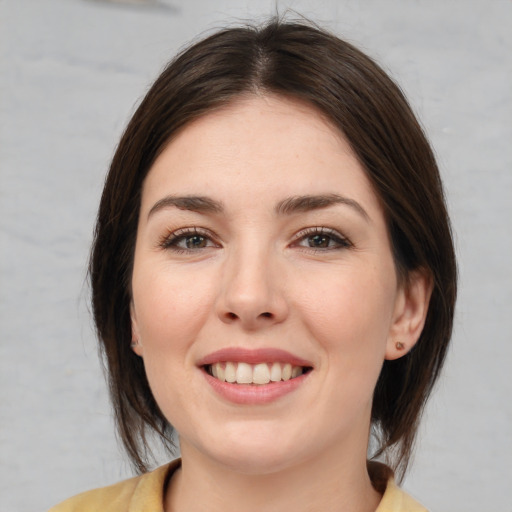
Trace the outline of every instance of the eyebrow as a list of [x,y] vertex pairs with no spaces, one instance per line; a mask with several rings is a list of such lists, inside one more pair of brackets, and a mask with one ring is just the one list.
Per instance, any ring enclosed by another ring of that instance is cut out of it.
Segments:
[[275,208],[276,213],[283,215],[290,215],[296,213],[316,210],[325,208],[339,204],[347,206],[354,210],[367,221],[370,221],[370,217],[364,208],[355,200],[334,193],[332,194],[313,195],[297,196],[291,197],[279,202]]
[[148,214],[148,218],[158,211],[167,208],[174,207],[183,210],[194,211],[200,213],[221,213],[224,209],[223,204],[206,196],[166,196],[157,202],[151,209]]
[[[291,215],[297,213],[318,210],[339,204],[347,206],[351,208],[367,221],[370,221],[370,217],[364,208],[355,200],[336,194],[322,194],[318,195],[313,195],[295,196],[287,198],[279,202],[275,207],[275,213],[279,215]],[[206,196],[166,196],[157,202],[151,209],[148,214],[148,218],[158,211],[164,209],[173,207],[178,209],[192,211],[205,214],[212,213],[221,213],[225,210],[222,203]]]

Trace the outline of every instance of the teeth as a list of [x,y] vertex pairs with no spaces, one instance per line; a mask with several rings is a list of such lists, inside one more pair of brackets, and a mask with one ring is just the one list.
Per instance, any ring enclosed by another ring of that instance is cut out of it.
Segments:
[[225,375],[225,370],[223,366],[219,364],[217,364],[212,366],[215,366],[217,369],[217,377],[219,380],[224,381],[226,380]]
[[284,364],[276,362],[272,363],[261,363],[254,365],[242,362],[237,363],[233,362],[228,362],[224,363],[216,363],[211,365],[211,374],[219,380],[231,383],[264,385],[273,382],[286,381],[304,374],[304,368],[300,366],[293,366],[289,363]]
[[292,371],[291,378],[295,378],[299,376],[303,373],[302,370],[302,368],[296,366],[292,368]]
[[270,380],[270,372],[267,364],[263,363],[262,364],[258,364],[254,366],[252,378],[252,382],[255,384],[267,384]]
[[288,363],[284,365],[282,372],[282,380],[286,381],[290,379],[291,377],[292,372],[292,368],[291,364]]
[[227,382],[234,383],[236,380],[236,367],[234,363],[227,362],[225,366],[225,381]]
[[238,365],[236,372],[236,382],[240,384],[251,384],[253,380],[253,372],[250,364],[240,362]]
[[273,382],[277,382],[281,380],[282,376],[282,371],[280,363],[274,362],[272,365],[270,372],[270,380]]

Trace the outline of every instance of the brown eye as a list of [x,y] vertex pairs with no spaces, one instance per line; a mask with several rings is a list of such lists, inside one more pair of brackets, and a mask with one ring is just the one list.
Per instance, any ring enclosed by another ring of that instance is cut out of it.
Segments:
[[320,227],[316,227],[305,230],[298,234],[296,245],[308,249],[324,251],[349,248],[352,245],[349,240],[339,233],[329,228]]
[[218,247],[218,244],[213,241],[213,237],[209,233],[200,231],[196,228],[185,228],[173,232],[167,235],[160,241],[159,246],[165,249],[177,252],[193,252],[214,247]]
[[316,248],[328,248],[330,245],[332,241],[330,236],[317,234],[318,235],[314,235],[307,238],[309,247]]
[[208,243],[208,239],[206,237],[199,235],[195,235],[191,236],[183,237],[183,242],[184,242],[187,249],[200,249],[206,247]]

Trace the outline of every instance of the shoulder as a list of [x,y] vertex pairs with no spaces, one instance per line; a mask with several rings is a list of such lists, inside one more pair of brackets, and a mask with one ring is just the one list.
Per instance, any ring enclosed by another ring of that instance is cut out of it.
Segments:
[[106,512],[121,510],[127,510],[134,492],[143,477],[143,476],[129,479],[107,487],[100,488],[85,492],[68,499],[48,511],[51,512],[86,512],[96,510],[102,510]]
[[376,512],[428,512],[427,509],[398,487],[395,482],[393,472],[389,467],[384,464],[374,461],[368,461],[368,469],[374,488],[382,494],[382,498]]
[[96,512],[100,510],[106,512],[136,511],[141,512],[148,510],[155,512],[163,511],[164,488],[169,475],[179,466],[179,461],[161,467],[149,473],[123,481],[113,485],[85,492],[71,498],[52,508],[48,512]]
[[392,478],[389,479],[381,501],[376,511],[377,512],[429,512],[426,508],[398,487]]

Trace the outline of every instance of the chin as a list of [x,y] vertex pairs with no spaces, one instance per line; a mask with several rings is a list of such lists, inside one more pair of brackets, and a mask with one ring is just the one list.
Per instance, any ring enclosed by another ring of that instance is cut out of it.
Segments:
[[223,434],[221,440],[212,440],[206,449],[207,455],[220,464],[238,473],[260,475],[275,473],[299,463],[301,458],[301,454],[297,447],[304,445],[298,440],[293,443],[294,436],[287,432],[280,432],[278,428],[268,426],[248,429],[246,424],[242,429],[227,429]]
[[225,452],[215,456],[217,462],[237,473],[249,475],[266,475],[276,473],[295,465],[295,455],[276,453],[268,449],[265,453],[261,450],[240,450],[235,453],[231,452],[228,456]]

